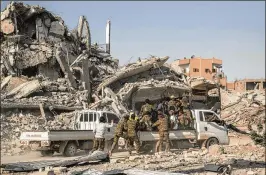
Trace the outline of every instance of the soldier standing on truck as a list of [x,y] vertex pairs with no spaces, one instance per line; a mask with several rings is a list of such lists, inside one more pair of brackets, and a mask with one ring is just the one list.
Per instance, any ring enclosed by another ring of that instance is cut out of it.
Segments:
[[142,105],[140,113],[142,116],[145,115],[149,114],[148,113],[152,114],[151,113],[153,109],[153,107],[150,103],[150,101],[151,100],[147,99],[146,98],[145,103],[146,104]]
[[93,132],[95,135],[93,146],[93,148],[90,153],[92,153],[96,150],[98,150],[103,151],[105,147],[105,136],[104,138],[106,131],[107,127],[111,127],[113,126],[113,122],[112,124],[108,126],[106,123],[106,121],[105,117],[101,116],[99,119],[99,123],[97,123],[95,128],[94,128]]
[[151,126],[152,124],[151,120],[151,116],[150,112],[147,112],[142,118],[140,121],[141,126],[145,127],[144,128],[144,130],[152,131],[150,130],[152,130]]
[[169,111],[171,110],[176,111],[176,105],[175,96],[172,95],[170,98],[172,99],[168,102],[168,111]]
[[177,115],[182,108],[182,104],[180,99],[178,99],[176,101],[176,105],[177,110],[176,113],[177,111]]
[[[157,127],[159,131],[159,139],[156,145],[156,152],[161,152],[162,150],[162,146],[164,139],[166,143],[166,150],[164,151],[168,151],[170,150],[170,146],[169,131],[169,123],[168,116],[164,115],[162,111],[159,110],[158,113],[158,117],[159,119],[151,126],[153,127],[157,126]],[[158,149],[159,147],[159,151]]]
[[134,141],[136,145],[136,153],[139,154],[140,152],[140,143],[137,133],[139,129],[139,124],[138,120],[135,120],[135,115],[132,115],[130,120],[127,121],[127,132],[129,147],[129,152],[130,156],[134,147]]
[[127,129],[127,122],[129,119],[129,115],[127,114],[125,114],[122,120],[119,121],[115,130],[115,134],[113,143],[110,152],[109,150],[109,155],[111,156],[113,151],[117,144],[120,137],[125,138],[123,139],[127,140],[127,133],[126,135]]
[[184,113],[181,109],[179,112],[178,119],[178,125],[179,123],[178,128],[181,129],[188,129],[188,126],[189,128],[191,122],[191,118],[189,117],[185,114]]
[[190,108],[189,107],[189,103],[187,97],[183,97],[181,102],[182,104],[182,109],[185,115],[189,118],[191,118]]

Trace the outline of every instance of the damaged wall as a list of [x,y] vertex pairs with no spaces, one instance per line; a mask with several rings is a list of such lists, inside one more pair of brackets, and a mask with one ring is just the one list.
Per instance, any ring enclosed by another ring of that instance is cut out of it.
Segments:
[[[63,105],[67,107],[75,107],[80,108],[88,105],[92,100],[92,92],[103,79],[113,74],[118,68],[118,60],[113,59],[110,54],[106,53],[105,50],[97,45],[91,45],[91,36],[89,24],[85,17],[81,15],[77,30],[70,31],[60,17],[54,15],[42,7],[26,5],[20,2],[11,2],[1,13],[1,77],[9,77],[4,84],[1,84],[1,101],[7,107],[28,105],[35,106],[44,101],[53,105]],[[21,83],[17,82],[18,89],[10,94],[13,89],[7,89],[9,81],[16,77],[23,80],[25,76],[27,82]],[[8,75],[12,75],[11,79]]]

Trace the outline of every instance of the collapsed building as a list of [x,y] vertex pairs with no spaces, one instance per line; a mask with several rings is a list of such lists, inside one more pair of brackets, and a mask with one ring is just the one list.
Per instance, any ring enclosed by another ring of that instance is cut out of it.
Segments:
[[[100,104],[119,114],[140,105],[146,98],[150,98],[155,101],[172,94],[180,94],[189,93],[190,88],[186,81],[186,77],[166,64],[168,57],[161,58],[157,57],[151,57],[150,59],[140,60],[136,63],[128,65],[118,70],[118,60],[112,58],[110,54],[110,21],[107,22],[106,45],[106,49],[101,48],[98,44],[91,45],[91,35],[88,22],[84,16],[80,17],[77,29],[70,31],[60,17],[54,15],[42,7],[25,5],[19,2],[11,2],[1,14],[1,73],[3,80],[1,84],[2,109],[18,108],[39,109],[40,103],[44,109],[55,110],[70,111],[84,108],[88,108],[88,104],[99,108]],[[110,106],[106,105],[111,100]]]
[[[26,107],[31,108],[38,108],[36,104],[45,102],[62,106],[54,108],[65,109],[72,106],[74,110],[85,106],[92,101],[92,90],[101,82],[104,77],[112,75],[118,68],[118,60],[112,58],[108,49],[104,49],[98,44],[91,44],[91,36],[88,22],[84,16],[80,17],[77,29],[70,31],[66,26],[61,18],[54,15],[42,7],[25,5],[19,2],[11,2],[1,14],[1,76],[3,80],[1,83],[1,97],[3,108],[9,108],[13,107],[22,108]],[[9,83],[14,83],[17,84],[10,89]],[[107,25],[110,25],[109,20]]]
[[[77,28],[70,31],[60,17],[53,14],[42,7],[25,5],[20,2],[11,2],[1,13],[1,122],[1,128],[9,130],[13,128],[12,132],[2,133],[1,142],[7,144],[6,151],[11,151],[9,141],[18,139],[21,131],[47,129],[71,129],[71,123],[73,119],[72,111],[84,109],[92,109],[112,111],[120,115],[130,110],[139,111],[146,98],[150,99],[154,104],[166,97],[173,95],[177,97],[186,96],[192,96],[191,102],[195,108],[205,107],[209,109],[217,100],[210,104],[209,99],[214,97],[209,91],[216,88],[216,84],[199,78],[190,79],[173,66],[166,63],[169,57],[160,57],[152,56],[146,59],[140,59],[136,62],[119,68],[119,61],[110,55],[110,21],[107,20],[105,48],[98,44],[92,44],[89,24],[84,15],[80,17]],[[19,142],[14,144],[19,146]]]

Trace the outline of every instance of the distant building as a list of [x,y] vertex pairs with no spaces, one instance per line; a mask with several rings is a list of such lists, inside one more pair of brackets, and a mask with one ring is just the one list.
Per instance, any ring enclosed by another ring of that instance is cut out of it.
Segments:
[[256,90],[254,89],[261,90],[265,90],[266,88],[266,83],[265,79],[244,79],[242,80],[237,80],[233,82],[227,82],[227,89],[230,90],[234,90],[239,92],[243,92],[251,90]]
[[190,77],[203,77],[208,80],[214,80],[215,75],[220,77],[220,83],[222,87],[226,87],[227,82],[227,78],[222,70],[222,60],[220,60],[215,58],[207,59],[196,57],[194,55],[190,57],[192,58],[187,59],[187,58],[177,60],[172,63],[173,66],[179,66],[179,67],[183,73]]

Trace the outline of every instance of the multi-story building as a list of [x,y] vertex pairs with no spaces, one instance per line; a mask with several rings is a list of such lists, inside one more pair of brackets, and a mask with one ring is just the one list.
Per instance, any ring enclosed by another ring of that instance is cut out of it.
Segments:
[[241,80],[237,80],[233,82],[227,82],[227,89],[230,90],[234,90],[239,92],[243,92],[251,90],[265,90],[266,88],[266,83],[265,79],[245,79]]
[[214,58],[208,59],[209,58],[206,59],[192,56],[191,58],[187,59],[188,58],[179,59],[173,62],[172,65],[175,66],[179,66],[179,67],[183,73],[190,77],[203,77],[207,79],[208,80],[214,80],[214,76],[219,75],[220,79],[220,82],[221,86],[226,87],[227,79],[227,78],[224,74],[223,70],[222,69],[222,60]]

